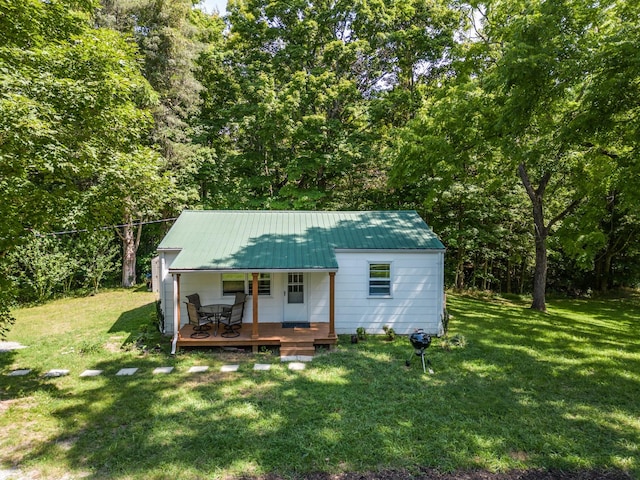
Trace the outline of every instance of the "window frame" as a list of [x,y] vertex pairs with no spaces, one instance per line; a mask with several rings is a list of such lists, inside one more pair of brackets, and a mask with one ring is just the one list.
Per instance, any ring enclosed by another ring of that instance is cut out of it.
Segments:
[[[246,274],[234,272],[221,273],[221,283],[222,297],[231,297],[235,295],[235,293],[239,292],[246,293]],[[237,283],[242,282],[242,290],[237,289],[233,290],[228,290],[230,291],[225,290],[225,282],[232,282]],[[242,279],[239,278],[235,279],[231,279],[225,280],[225,276],[242,276]]]
[[[234,296],[236,292],[248,293],[246,294],[250,296],[252,295],[252,274],[236,272],[227,272],[221,274],[221,297],[230,297]],[[272,297],[272,274],[268,272],[259,272],[258,287],[258,295],[265,297]],[[238,282],[242,281],[243,288],[234,290],[225,290],[225,281],[230,282]],[[225,276],[243,276],[241,281],[240,278],[225,280]],[[263,288],[261,293],[261,283]],[[268,292],[265,292],[266,288],[268,288]]]
[[[258,296],[271,297],[272,282],[272,278],[271,273],[267,272],[258,273]],[[252,290],[253,286],[253,279],[251,274],[247,274],[247,286],[246,290],[251,297],[253,294]],[[268,289],[266,293],[260,289],[266,285]]]
[[[382,298],[393,298],[393,262],[389,261],[368,261],[367,268],[367,297],[379,299]],[[381,266],[386,266],[388,267],[384,272],[388,271],[388,277],[380,277],[372,276],[372,265]],[[372,287],[379,287],[387,283],[388,287],[384,293],[372,293]],[[378,284],[374,286],[373,282],[377,282]]]

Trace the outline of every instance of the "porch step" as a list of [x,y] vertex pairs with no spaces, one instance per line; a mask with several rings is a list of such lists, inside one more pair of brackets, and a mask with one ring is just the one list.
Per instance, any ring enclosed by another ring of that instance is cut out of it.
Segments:
[[291,357],[308,356],[313,357],[315,353],[315,347],[313,342],[294,341],[290,342],[281,342],[280,349],[280,357]]

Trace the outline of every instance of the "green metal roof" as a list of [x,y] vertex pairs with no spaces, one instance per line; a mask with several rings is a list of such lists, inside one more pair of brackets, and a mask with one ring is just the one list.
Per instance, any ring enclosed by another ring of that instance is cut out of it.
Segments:
[[444,246],[415,211],[365,211],[361,212],[321,211],[208,211],[183,211],[159,246],[157,250],[181,250],[170,266],[171,271],[214,270],[337,270],[338,266],[335,255],[335,250],[443,250]]

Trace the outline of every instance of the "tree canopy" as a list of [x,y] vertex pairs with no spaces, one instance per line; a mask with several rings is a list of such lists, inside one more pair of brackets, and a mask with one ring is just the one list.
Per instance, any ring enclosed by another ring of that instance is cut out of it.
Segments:
[[[564,0],[555,2],[493,0],[463,5],[437,0],[318,1],[232,0],[225,16],[203,14],[192,0],[160,1],[94,0],[0,0],[0,213],[0,258],[9,273],[18,247],[48,249],[53,261],[62,262],[64,243],[34,241],[34,236],[69,230],[94,230],[117,225],[123,275],[110,279],[131,286],[147,267],[136,262],[137,253],[148,259],[165,225],[142,227],[144,223],[174,216],[183,208],[292,209],[417,209],[447,245],[447,283],[455,287],[533,293],[532,307],[544,310],[546,288],[569,293],[638,285],[640,274],[638,191],[633,181],[640,173],[638,157],[640,73],[637,2]],[[80,274],[105,276],[104,269],[76,266],[65,284],[89,285]],[[77,239],[109,255],[116,236],[108,240]],[[25,279],[11,283],[6,275],[1,295],[20,292]]]

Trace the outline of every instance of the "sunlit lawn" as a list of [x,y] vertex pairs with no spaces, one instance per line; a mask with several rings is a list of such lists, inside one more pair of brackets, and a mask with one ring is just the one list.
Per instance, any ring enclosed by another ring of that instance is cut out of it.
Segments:
[[[566,469],[621,468],[640,479],[640,299],[629,295],[624,299],[550,302],[549,315],[530,311],[526,303],[501,299],[489,301],[449,295],[450,335],[463,335],[467,345],[444,349],[439,339],[427,351],[435,374],[424,375],[418,360],[408,369],[404,363],[414,352],[405,337],[390,343],[377,336],[354,345],[342,337],[337,351],[319,356],[303,371],[291,371],[274,356],[188,350],[173,358],[167,354],[168,340],[158,337],[145,339],[150,347],[162,341],[162,352],[142,354],[136,348],[121,348],[138,337],[140,326],[151,328],[155,311],[151,293],[113,290],[90,298],[64,300],[15,312],[18,321],[8,338],[29,347],[0,355],[0,468],[15,468],[51,479],[64,474],[102,478],[214,478],[232,475],[273,473],[289,476],[311,472],[370,471],[385,468],[491,469],[556,468]],[[44,379],[42,374],[53,367],[71,370],[67,377]],[[140,367],[133,377],[115,377],[115,372],[124,367]],[[34,369],[28,377],[9,377],[5,374],[22,367]],[[226,363],[241,363],[238,373],[221,373],[219,367]],[[84,369],[102,369],[105,373],[99,377],[79,378]],[[176,366],[172,374],[154,375],[151,371],[157,366]],[[208,373],[186,373],[190,365],[210,365]],[[274,363],[271,371],[253,371],[254,363]]]

